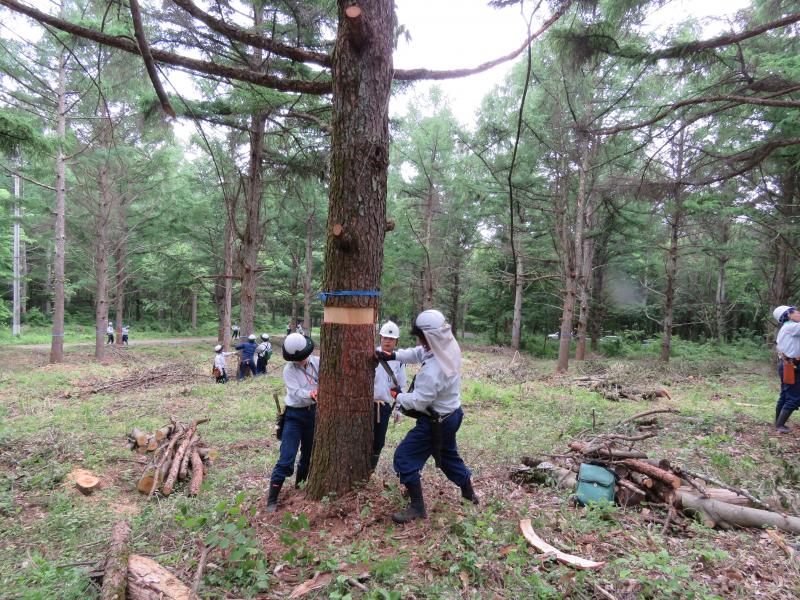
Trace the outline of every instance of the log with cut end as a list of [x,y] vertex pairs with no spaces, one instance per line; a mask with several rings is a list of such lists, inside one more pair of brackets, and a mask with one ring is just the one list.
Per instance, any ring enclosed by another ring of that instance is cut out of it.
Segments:
[[131,555],[128,564],[128,600],[190,600],[192,591],[171,573],[152,559],[137,555]]
[[148,442],[148,437],[146,433],[134,427],[130,436],[136,443],[137,447],[146,447]]
[[130,552],[130,542],[131,528],[129,522],[124,520],[116,523],[113,528],[109,550],[105,563],[100,598],[104,600],[125,600],[127,596],[126,591],[127,587],[128,567]]
[[643,461],[634,459],[626,459],[621,462],[632,470],[643,474],[655,479],[662,481],[675,489],[681,488],[681,479],[670,472]]
[[78,476],[75,481],[76,488],[84,495],[90,495],[97,489],[99,489],[100,479],[93,475],[86,473]]
[[716,500],[703,498],[693,492],[678,490],[676,496],[679,506],[685,510],[699,515],[706,525],[724,528],[743,527],[761,528],[766,526],[771,527],[795,534],[800,533],[800,518],[781,514],[761,509],[739,506]]
[[600,457],[626,459],[631,458],[646,458],[647,454],[642,452],[629,450],[623,450],[604,447],[589,446],[588,444],[580,442],[571,442],[568,447],[574,451],[582,454],[591,455],[595,455]]
[[546,542],[536,534],[532,526],[530,519],[524,519],[520,521],[520,528],[524,537],[534,548],[547,555],[552,556],[562,563],[576,568],[582,570],[594,570],[602,568],[607,563],[594,561],[562,552]]
[[196,430],[197,422],[194,422],[185,435],[183,440],[174,455],[168,474],[162,487],[162,493],[166,496],[170,495],[174,489],[174,485],[178,477],[183,458],[186,453],[197,440]]
[[191,455],[191,460],[192,476],[190,480],[188,491],[188,496],[196,496],[199,492],[203,480],[204,468],[202,460],[198,452],[194,450]]

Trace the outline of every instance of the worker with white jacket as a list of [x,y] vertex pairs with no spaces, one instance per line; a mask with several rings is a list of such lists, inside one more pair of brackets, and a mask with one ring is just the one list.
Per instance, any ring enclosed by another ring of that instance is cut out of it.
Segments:
[[[375,416],[373,434],[373,445],[371,461],[371,469],[374,471],[378,463],[382,449],[384,445],[389,422],[395,402],[392,393],[392,388],[405,389],[407,381],[405,367],[398,360],[381,360],[375,370],[374,387]],[[399,327],[392,321],[388,321],[380,328],[380,345],[375,350],[380,352],[389,353],[395,350],[400,334]]]
[[429,457],[433,456],[437,465],[460,489],[463,498],[476,504],[478,500],[472,486],[471,473],[458,453],[456,436],[464,416],[460,398],[460,377],[461,355],[460,348],[443,314],[436,310],[425,310],[415,318],[411,333],[418,338],[419,346],[390,353],[376,352],[376,358],[384,357],[388,360],[397,360],[404,364],[421,363],[421,367],[407,393],[391,390],[402,412],[417,419],[415,427],[410,430],[395,451],[394,469],[407,489],[411,500],[410,504],[405,510],[393,515],[391,519],[400,524],[427,516],[422,492],[420,472]]
[[287,361],[283,371],[284,382],[286,389],[284,418],[279,457],[271,475],[266,510],[270,512],[276,512],[278,496],[286,478],[290,477],[294,471],[296,455],[299,449],[300,455],[295,482],[297,486],[306,479],[309,473],[314,434],[319,374],[319,358],[311,355],[314,349],[314,343],[311,338],[297,333],[292,333],[285,338],[282,350],[283,358]]
[[776,343],[778,354],[778,372],[781,382],[781,389],[779,399],[776,406],[775,425],[777,432],[786,433],[790,431],[786,423],[791,414],[800,407],[800,343],[800,312],[795,307],[786,305],[775,308],[772,315],[781,326],[776,339]]

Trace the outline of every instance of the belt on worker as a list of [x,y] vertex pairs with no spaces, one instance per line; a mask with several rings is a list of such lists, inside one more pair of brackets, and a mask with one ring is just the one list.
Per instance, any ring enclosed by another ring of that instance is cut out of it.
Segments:
[[298,406],[287,405],[287,409],[288,408],[299,410],[311,410],[315,408],[316,404],[310,404],[310,405],[298,407]]

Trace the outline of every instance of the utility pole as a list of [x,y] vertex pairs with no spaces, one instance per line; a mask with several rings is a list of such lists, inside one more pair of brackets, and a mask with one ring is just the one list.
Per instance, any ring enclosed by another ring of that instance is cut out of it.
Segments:
[[12,333],[13,337],[19,337],[21,332],[20,324],[21,314],[21,291],[20,268],[20,179],[18,175],[14,175],[14,194],[15,198],[14,207],[13,240],[13,310]]

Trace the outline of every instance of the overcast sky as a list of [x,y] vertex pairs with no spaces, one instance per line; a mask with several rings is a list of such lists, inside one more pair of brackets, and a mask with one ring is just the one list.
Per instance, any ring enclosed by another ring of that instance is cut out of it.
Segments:
[[[485,0],[396,0],[398,22],[408,29],[412,38],[410,42],[401,40],[394,57],[395,68],[411,68],[420,67],[440,69],[471,67],[508,53],[520,46],[526,37],[525,22],[518,7],[511,7],[500,10],[489,8]],[[415,94],[423,93],[432,85],[439,85],[448,97],[455,116],[464,124],[470,126],[483,96],[504,79],[512,65],[508,63],[481,74],[461,79],[416,84],[413,91],[393,98],[390,109],[393,116],[405,112],[408,101]],[[712,36],[728,28],[728,19],[737,11],[749,5],[750,0],[674,0],[666,6],[650,15],[646,24],[659,33],[691,16],[704,20],[706,36]],[[527,15],[536,3],[528,0],[525,4]]]

